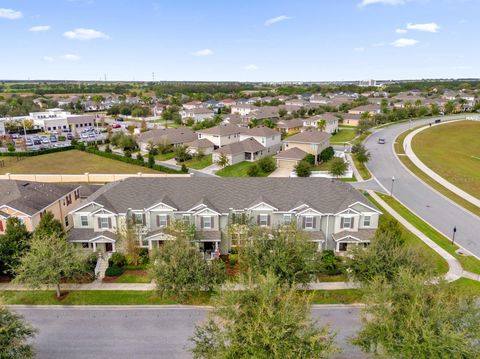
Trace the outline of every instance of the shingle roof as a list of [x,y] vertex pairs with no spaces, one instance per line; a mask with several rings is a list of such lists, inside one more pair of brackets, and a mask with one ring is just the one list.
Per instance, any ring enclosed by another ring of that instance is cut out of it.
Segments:
[[301,127],[303,126],[303,121],[299,119],[294,119],[290,120],[282,120],[277,123],[277,128],[285,128],[285,129]]
[[95,202],[103,205],[106,209],[116,213],[126,213],[127,209],[139,209],[149,208],[156,204],[160,203],[164,195],[168,194],[169,198],[179,211],[187,211],[199,204],[208,202],[218,211],[222,213],[228,213],[232,208],[237,209],[249,208],[259,197],[268,198],[269,204],[281,211],[288,211],[296,207],[298,203],[308,203],[315,209],[323,213],[336,213],[356,202],[360,202],[375,208],[368,200],[348,183],[321,178],[221,178],[217,177],[165,178],[143,178],[134,177],[108,184],[89,198],[88,202]]
[[109,231],[94,231],[93,229],[83,228],[73,228],[68,232],[69,238],[69,240],[73,241],[86,242],[92,239],[100,236],[104,236],[111,239],[116,240],[117,238],[116,234]]
[[359,229],[359,230],[355,232],[347,231],[343,231],[333,234],[333,238],[336,240],[339,240],[348,236],[351,236],[356,238],[362,241],[366,241],[371,239],[374,235],[376,230],[374,229]]
[[244,128],[241,133],[242,135],[255,136],[270,137],[268,136],[278,135],[278,132],[268,127],[264,126],[257,126],[259,127],[249,128]]
[[243,141],[232,143],[217,149],[214,152],[226,154],[231,154],[235,155],[244,152],[256,152],[260,151],[265,150],[265,147],[259,143],[259,142],[252,138],[248,138]]
[[32,215],[43,209],[76,189],[80,185],[68,184],[56,184],[35,182],[8,180],[0,180],[0,206],[6,205],[22,212],[28,215]]
[[153,142],[154,144],[158,143],[175,144],[188,142],[192,141],[197,138],[197,135],[190,129],[186,127],[181,127],[177,128],[172,128],[156,129],[145,132],[140,134],[137,138],[138,142],[144,143]]
[[280,159],[288,159],[299,160],[303,160],[308,153],[296,147],[293,147],[285,151],[282,151],[273,157]]
[[197,139],[193,141],[185,144],[190,147],[201,148],[205,148],[214,147],[214,145],[210,140],[206,139]]
[[291,142],[312,143],[321,143],[331,137],[332,136],[328,133],[315,130],[310,130],[312,131],[305,131],[294,135],[285,139],[284,142]]
[[227,124],[220,124],[220,125],[206,129],[199,130],[198,133],[224,136],[239,133],[241,131],[239,127],[235,125]]

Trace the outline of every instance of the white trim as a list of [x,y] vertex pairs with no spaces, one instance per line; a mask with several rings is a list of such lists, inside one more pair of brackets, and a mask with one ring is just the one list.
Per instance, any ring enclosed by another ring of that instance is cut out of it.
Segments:
[[206,215],[202,215],[202,211],[203,212],[208,210],[215,214],[219,216],[223,215],[222,214],[218,212],[207,207],[206,207],[201,210],[195,213],[195,215],[204,216],[211,216],[211,214]]
[[279,210],[275,207],[267,203],[262,201],[263,202],[259,202],[259,203],[254,205],[254,206],[247,208],[245,209],[248,210],[256,210],[254,209],[262,205],[266,205],[265,206],[270,208],[275,211],[277,211]]
[[[102,210],[103,210],[109,213],[114,216],[118,215],[117,214],[106,209],[102,207],[103,208],[100,208],[93,212],[90,212],[91,215],[97,215],[97,212],[101,211]],[[103,216],[103,213],[102,214]]]
[[[86,204],[79,207],[69,212],[69,214],[74,214],[72,213],[80,212],[80,210],[91,205],[96,205],[102,208],[104,207],[104,206],[94,201],[87,203]],[[93,213],[91,212],[82,212],[85,213]]]
[[28,217],[32,217],[30,215],[22,211],[16,209],[12,207],[7,205],[2,205],[4,206],[0,207],[0,211],[3,208],[8,208],[16,212],[18,212]]
[[310,207],[306,208],[306,209],[302,211],[297,213],[297,216],[309,216],[309,214],[305,215],[304,213],[308,211],[311,211],[316,213],[316,214],[320,216],[324,215],[320,212],[311,207]]
[[335,214],[337,216],[342,214],[347,211],[352,211],[355,213],[353,214],[349,213],[346,215],[359,215],[362,213],[360,212],[359,212],[352,208],[349,207]]
[[[334,241],[339,243],[341,241],[344,243],[370,243],[370,240],[362,240],[350,234],[347,235],[341,238],[336,239],[335,237],[334,240]],[[349,241],[348,240],[346,241],[344,240],[348,238],[349,238],[353,239]]]
[[358,201],[354,203],[349,206],[349,208],[357,204],[359,204],[366,207],[370,209],[375,213],[379,214],[383,214],[382,212],[362,202]]
[[157,203],[150,207],[145,209],[145,211],[150,211],[154,210],[154,208],[160,205],[162,205],[169,208],[173,211],[177,211],[177,208],[175,208],[163,202],[158,202],[160,203]]

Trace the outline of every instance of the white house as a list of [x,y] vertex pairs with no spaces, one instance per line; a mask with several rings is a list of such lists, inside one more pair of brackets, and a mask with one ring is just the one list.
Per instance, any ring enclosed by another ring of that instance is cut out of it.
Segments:
[[198,139],[207,139],[214,144],[214,148],[216,149],[221,147],[232,143],[239,142],[240,138],[241,128],[237,126],[228,124],[220,124],[220,125],[210,128],[197,131]]
[[281,137],[281,133],[270,128],[263,126],[251,128],[242,128],[242,132],[240,134],[239,140],[242,141],[249,138],[253,138],[259,143],[266,149],[265,155],[274,154],[281,150],[282,144]]
[[303,126],[309,128],[309,127],[318,128],[318,123],[323,120],[325,121],[325,127],[323,131],[331,134],[337,132],[338,128],[339,118],[331,113],[326,113],[318,115],[309,118],[303,119]]
[[214,111],[208,108],[195,108],[191,109],[187,109],[180,111],[180,114],[183,120],[186,120],[187,118],[191,118],[196,122],[201,122],[205,120],[206,119],[215,117],[214,116]]

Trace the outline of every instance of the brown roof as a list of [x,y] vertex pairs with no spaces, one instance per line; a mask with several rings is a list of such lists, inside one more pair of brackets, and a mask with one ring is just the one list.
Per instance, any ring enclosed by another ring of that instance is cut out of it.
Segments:
[[193,141],[185,144],[190,147],[201,148],[205,148],[214,147],[214,145],[210,140],[206,139],[197,139]]
[[241,133],[242,135],[255,136],[259,136],[266,137],[276,135],[278,135],[278,132],[268,127],[264,126],[257,126],[259,127],[249,128],[243,128]]
[[294,135],[285,139],[284,142],[290,142],[311,143],[321,143],[330,138],[332,136],[328,133],[315,130],[311,130],[313,131],[305,131]]
[[144,132],[140,134],[137,138],[138,142],[145,143],[152,142],[155,144],[159,143],[174,144],[178,144],[183,143],[190,142],[196,139],[197,135],[190,129],[186,127],[180,127],[178,128],[172,128],[156,129]]
[[282,151],[273,157],[280,159],[282,159],[303,160],[308,153],[296,147],[294,147],[284,151]]
[[282,128],[286,129],[293,128],[302,127],[303,125],[303,121],[299,119],[293,119],[291,120],[282,120],[277,123],[277,128]]
[[223,136],[240,133],[242,131],[241,130],[238,126],[229,124],[220,124],[220,125],[213,127],[205,129],[200,130],[197,132],[203,134],[216,135]]
[[252,138],[249,138],[242,141],[229,144],[218,149],[213,152],[217,152],[215,153],[229,154],[233,155],[244,152],[256,152],[260,151],[265,150],[265,147],[259,143],[259,142]]

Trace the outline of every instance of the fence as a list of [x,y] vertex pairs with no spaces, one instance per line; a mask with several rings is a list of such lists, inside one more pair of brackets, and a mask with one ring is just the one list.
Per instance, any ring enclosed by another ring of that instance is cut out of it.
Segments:
[[66,174],[10,174],[0,175],[0,180],[16,180],[36,182],[63,183],[107,183],[132,177],[153,178],[182,177],[191,177],[191,174],[166,174],[162,173],[156,174],[138,172],[135,174],[90,174],[92,173],[64,175]]

